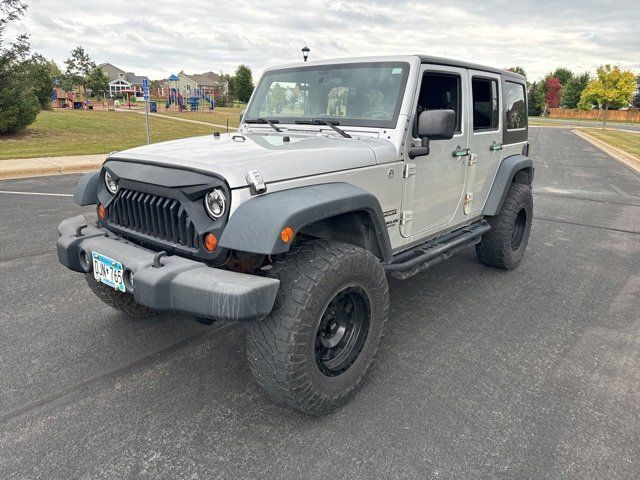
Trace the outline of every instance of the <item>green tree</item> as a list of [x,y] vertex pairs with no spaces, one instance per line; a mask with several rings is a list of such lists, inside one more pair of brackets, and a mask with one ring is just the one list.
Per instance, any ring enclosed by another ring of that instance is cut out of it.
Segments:
[[227,94],[228,98],[232,100],[237,98],[236,97],[235,92],[234,77],[228,74],[226,74],[222,76],[223,80],[223,82],[226,82],[227,86]]
[[636,108],[640,108],[640,89],[635,95],[632,101],[632,105]]
[[537,110],[538,110],[540,115],[544,115],[546,112],[546,79],[537,83],[536,88],[530,101],[534,102]]
[[586,72],[574,75],[566,84],[563,89],[563,94],[562,96],[561,107],[573,109],[577,108],[583,91],[587,86],[591,79],[589,72]]
[[562,67],[558,67],[551,73],[546,76],[545,79],[552,78],[559,78],[560,84],[564,87],[573,77],[573,72],[566,68]]
[[244,64],[239,66],[236,70],[233,81],[235,95],[239,101],[246,103],[250,98],[254,88],[251,69]]
[[269,113],[281,113],[286,103],[286,91],[279,83],[275,83],[270,89],[268,97],[268,109]]
[[640,108],[640,76],[638,76],[636,80],[637,88],[636,94],[634,96],[632,101],[632,105],[636,108]]
[[17,19],[23,15],[27,7],[26,3],[22,0],[0,0],[0,49],[2,44],[2,37],[7,25],[11,22]]
[[30,48],[26,36],[22,35],[8,48],[0,50],[0,134],[15,133],[25,128],[35,120],[40,110],[40,104],[38,98],[34,92],[28,58]]
[[150,93],[151,96],[159,97],[161,94],[161,86],[160,81],[156,80],[152,80],[149,85]]
[[66,68],[62,78],[62,87],[64,90],[71,91],[77,86],[81,86],[86,89],[90,72],[96,68],[96,64],[92,61],[90,57],[85,51],[83,47],[79,46],[72,50],[69,58],[65,62]]
[[636,89],[636,79],[633,73],[628,70],[623,70],[618,67],[607,64],[597,68],[597,78],[589,83],[582,93],[579,105],[580,108],[587,109],[596,104],[605,110],[603,126],[606,125],[607,111],[611,108],[615,109],[628,106]]
[[523,67],[521,66],[514,66],[516,67],[511,67],[506,70],[511,71],[517,73],[525,77],[526,77],[526,73]]
[[541,113],[541,109],[537,100],[536,95],[538,87],[538,82],[535,81],[528,86],[528,116],[539,116]]
[[89,73],[87,77],[86,83],[86,87],[91,91],[93,96],[103,93],[108,89],[108,78],[101,68],[95,67]]
[[23,1],[9,0],[0,0],[0,134],[14,133],[23,129],[35,120],[40,109],[38,98],[35,94],[29,67],[30,46],[28,42],[28,36],[23,34],[18,37],[15,42],[6,47],[3,44],[3,34],[8,24],[23,15],[27,5]]
[[25,66],[28,70],[30,75],[30,80],[33,87],[33,91],[37,97],[41,109],[51,109],[51,96],[53,92],[54,84],[54,77],[51,73],[58,70],[55,62],[48,60],[41,55],[35,53],[31,59],[27,61]]

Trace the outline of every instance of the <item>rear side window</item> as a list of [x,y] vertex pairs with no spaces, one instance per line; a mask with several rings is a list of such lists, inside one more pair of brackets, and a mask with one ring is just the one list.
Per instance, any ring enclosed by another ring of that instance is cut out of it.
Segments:
[[418,102],[416,120],[414,127],[414,137],[417,133],[417,118],[422,111],[431,110],[449,109],[454,110],[456,117],[456,133],[461,132],[461,77],[457,75],[435,72],[425,72],[422,82]]
[[473,130],[478,131],[497,130],[499,125],[499,109],[498,84],[496,80],[492,79],[473,77],[472,82],[473,114]]
[[524,87],[522,84],[506,81],[504,84],[505,91],[506,121],[506,129],[508,130],[521,129],[526,127],[526,111]]

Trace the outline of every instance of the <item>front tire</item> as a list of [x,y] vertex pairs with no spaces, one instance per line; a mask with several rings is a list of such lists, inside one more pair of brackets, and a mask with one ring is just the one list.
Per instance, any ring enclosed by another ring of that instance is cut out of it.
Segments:
[[329,412],[343,404],[355,393],[362,382],[376,354],[388,315],[389,305],[389,293],[384,269],[376,257],[364,249],[348,244],[318,240],[297,246],[271,269],[270,276],[280,279],[281,284],[273,311],[266,319],[248,324],[247,354],[252,373],[261,387],[278,402],[312,415],[321,415]]
[[476,246],[476,253],[479,260],[486,265],[506,269],[512,269],[516,267],[522,258],[527,247],[533,216],[533,200],[531,187],[527,185],[514,183],[510,187],[499,214],[487,219],[492,229],[483,235],[481,240]]

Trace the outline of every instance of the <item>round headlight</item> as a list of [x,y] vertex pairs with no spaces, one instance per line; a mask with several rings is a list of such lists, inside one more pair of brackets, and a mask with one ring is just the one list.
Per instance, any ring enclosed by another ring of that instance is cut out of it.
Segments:
[[222,190],[218,189],[214,189],[205,196],[204,201],[204,205],[207,212],[210,217],[214,219],[217,219],[224,215],[226,208],[226,199],[224,194]]
[[105,182],[107,189],[110,193],[114,195],[117,193],[118,189],[118,185],[116,181],[111,175],[108,171],[105,171],[105,177],[104,175]]

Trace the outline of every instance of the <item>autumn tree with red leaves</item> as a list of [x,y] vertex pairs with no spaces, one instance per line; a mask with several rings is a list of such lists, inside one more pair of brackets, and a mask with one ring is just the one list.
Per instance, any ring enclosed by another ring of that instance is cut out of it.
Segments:
[[560,104],[562,96],[562,85],[559,78],[555,77],[552,77],[546,80],[546,102],[548,108],[558,108]]

